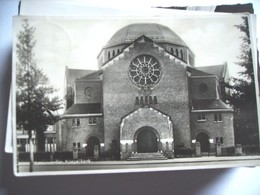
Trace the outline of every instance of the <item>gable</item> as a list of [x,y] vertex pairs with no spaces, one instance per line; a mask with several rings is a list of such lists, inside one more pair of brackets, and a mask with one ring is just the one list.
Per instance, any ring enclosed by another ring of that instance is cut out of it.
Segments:
[[76,79],[80,78],[86,75],[93,73],[96,70],[92,70],[78,69],[73,69],[66,67],[65,78],[66,76],[66,84],[72,86],[73,86],[74,83]]
[[226,64],[218,65],[208,66],[200,67],[196,67],[196,69],[197,69],[204,72],[209,74],[216,75],[219,80],[223,79],[227,79],[228,75],[227,64],[225,63]]
[[81,81],[96,80],[100,80],[100,75],[102,71],[97,70],[99,71],[93,71],[92,73],[92,69],[89,74],[87,74],[84,76],[76,79],[77,81]]

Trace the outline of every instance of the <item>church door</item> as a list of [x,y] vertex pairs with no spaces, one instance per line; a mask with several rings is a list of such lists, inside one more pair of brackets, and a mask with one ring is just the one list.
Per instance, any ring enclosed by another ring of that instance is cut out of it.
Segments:
[[139,133],[137,136],[137,151],[138,153],[142,153],[157,152],[158,150],[158,148],[157,137],[153,130],[149,127],[143,127],[143,128]]
[[87,146],[86,151],[87,157],[94,157],[94,150],[95,146],[99,146],[97,147],[100,148],[100,143],[98,139],[99,138],[97,138],[93,136],[94,137],[90,137],[87,141]]
[[196,141],[200,142],[201,150],[201,152],[209,152],[210,146],[209,140],[209,136],[205,133],[201,132],[203,133],[199,133],[196,138]]

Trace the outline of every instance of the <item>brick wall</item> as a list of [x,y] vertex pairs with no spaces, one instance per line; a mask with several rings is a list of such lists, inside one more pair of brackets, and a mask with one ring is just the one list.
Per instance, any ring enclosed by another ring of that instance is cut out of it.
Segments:
[[[102,82],[100,81],[77,81],[75,87],[75,99],[76,99],[75,103],[101,103],[102,99]],[[90,97],[85,91],[86,89],[90,89],[91,93]]]
[[[218,82],[216,77],[212,76],[208,77],[196,77],[195,79],[193,76],[190,80],[190,84],[191,96],[193,99],[213,99],[218,98],[217,89],[216,91],[217,82]],[[200,85],[202,84],[206,84],[207,86],[207,90],[203,92],[200,91]]]
[[184,143],[188,145],[190,144],[190,133],[189,110],[188,85],[186,71],[183,65],[174,62],[164,55],[163,51],[159,52],[158,48],[154,47],[152,42],[148,42],[144,43],[135,43],[134,47],[130,48],[129,52],[125,52],[123,57],[104,69],[103,76],[103,99],[105,138],[105,145],[108,150],[112,139],[115,138],[119,141],[120,137],[120,129],[119,125],[122,117],[135,110],[139,107],[134,105],[136,96],[145,95],[143,91],[139,90],[130,79],[128,73],[128,69],[131,61],[137,56],[143,54],[148,54],[154,56],[160,63],[162,67],[162,76],[158,84],[153,89],[150,95],[157,97],[158,103],[155,107],[162,112],[170,116],[173,122],[174,135],[177,143]]
[[[234,146],[235,142],[234,143],[234,138],[233,117],[233,113],[231,112],[207,112],[205,113],[206,121],[198,121],[198,113],[191,113],[191,137],[192,139],[196,139],[197,134],[201,132],[204,132],[208,134],[210,139],[213,139],[215,144],[216,137],[223,137],[224,145],[226,147],[230,146]],[[222,118],[222,122],[215,122],[214,115],[216,113],[221,114]]]
[[[141,108],[134,112],[129,115],[122,120],[120,132],[121,150],[122,154],[121,157],[126,158],[133,152],[136,152],[136,148],[134,148],[135,143],[133,141],[137,142],[137,137],[140,130],[144,127],[151,129],[154,131],[157,137],[158,151],[162,151],[166,153],[172,151],[173,134],[172,123],[167,115],[163,114],[157,110],[148,107],[146,108]],[[128,147],[125,146],[128,144]]]
[[73,144],[74,142],[78,143],[79,142],[81,146],[81,148],[83,144],[87,143],[87,139],[93,136],[97,137],[99,139],[100,143],[104,143],[103,134],[104,136],[103,119],[100,117],[96,117],[97,121],[97,125],[90,125],[89,122],[89,118],[80,118],[80,125],[78,126],[73,126],[72,121],[74,119],[64,119],[60,121],[62,127],[62,131],[57,131],[61,133],[61,136],[58,132],[57,135],[57,141],[59,136],[61,137],[62,141],[62,144],[60,148],[63,151],[72,151],[73,149]]

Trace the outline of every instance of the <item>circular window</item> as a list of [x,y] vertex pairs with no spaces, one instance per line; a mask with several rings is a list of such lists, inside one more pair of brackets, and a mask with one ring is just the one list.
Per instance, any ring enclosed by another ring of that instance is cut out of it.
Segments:
[[132,81],[136,84],[141,87],[149,87],[157,83],[159,80],[161,76],[161,68],[160,64],[158,60],[152,56],[148,55],[141,55],[139,56],[138,56],[131,61],[129,68],[129,74]]
[[203,83],[199,85],[199,91],[203,93],[205,93],[208,89],[207,85],[204,83]]
[[92,88],[90,87],[86,87],[84,91],[85,96],[89,97],[88,98],[92,97]]

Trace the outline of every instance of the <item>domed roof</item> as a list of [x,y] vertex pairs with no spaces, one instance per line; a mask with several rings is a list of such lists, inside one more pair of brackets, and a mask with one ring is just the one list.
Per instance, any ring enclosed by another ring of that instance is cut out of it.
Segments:
[[151,39],[157,43],[167,43],[184,46],[187,46],[183,40],[174,32],[169,28],[160,24],[152,23],[137,23],[135,24],[131,24],[127,26],[124,27],[116,32],[108,42],[105,47],[109,47],[118,45],[126,43],[131,43],[138,38],[143,35],[144,35]]

